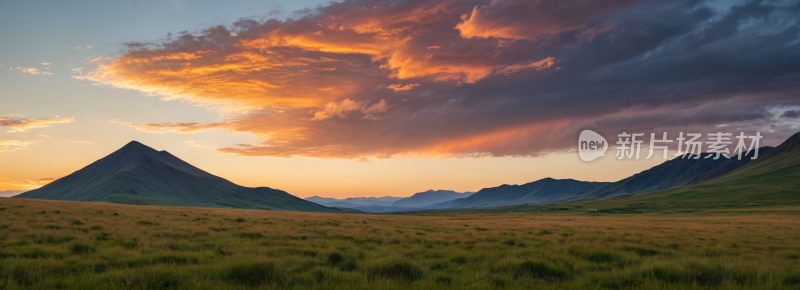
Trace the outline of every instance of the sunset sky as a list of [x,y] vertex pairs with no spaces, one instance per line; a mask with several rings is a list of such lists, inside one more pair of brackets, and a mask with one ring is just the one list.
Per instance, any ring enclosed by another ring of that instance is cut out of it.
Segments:
[[269,186],[303,197],[407,196],[430,189],[470,191],[507,184],[522,184],[546,177],[613,182],[661,163],[662,159],[618,161],[611,155],[592,163],[581,162],[575,152],[578,134],[586,128],[602,132],[613,146],[617,133],[706,132],[762,133],[761,145],[775,146],[800,128],[800,1],[637,1],[633,0],[521,1],[386,1],[328,1],[0,1],[0,195],[32,189],[72,173],[135,139],[158,150],[166,150],[200,168],[244,186]]

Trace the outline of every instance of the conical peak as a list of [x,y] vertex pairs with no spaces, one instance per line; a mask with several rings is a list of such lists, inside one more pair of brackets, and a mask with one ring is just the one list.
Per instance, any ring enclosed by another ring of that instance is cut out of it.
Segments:
[[124,146],[121,148],[131,148],[142,149],[146,150],[147,149],[151,150],[156,151],[156,150],[152,148],[137,141],[134,140],[128,143]]
[[181,159],[165,150],[159,151],[134,140],[125,145],[122,149],[119,150],[121,153],[120,157],[127,156],[123,158],[146,158],[149,160],[154,161],[159,163],[197,176],[216,177],[182,160]]
[[126,156],[144,156],[157,157],[161,154],[156,150],[152,148],[137,141],[131,141],[121,148],[115,152],[117,152]]

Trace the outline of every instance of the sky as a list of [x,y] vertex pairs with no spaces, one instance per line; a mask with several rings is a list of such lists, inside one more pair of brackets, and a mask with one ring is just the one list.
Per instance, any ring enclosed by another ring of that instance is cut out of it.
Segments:
[[430,189],[470,191],[507,184],[523,184],[547,177],[595,181],[616,181],[665,161],[659,157],[647,160],[620,160],[611,155],[589,163],[580,160],[576,151],[578,134],[587,128],[602,133],[613,147],[619,133],[668,133],[672,139],[682,132],[762,134],[761,145],[774,146],[800,130],[800,1],[685,1],[587,0],[402,1],[360,0],[352,1],[77,1],[71,2],[1,1],[0,9],[0,196],[36,188],[73,172],[135,140],[159,150],[165,150],[206,171],[245,186],[269,186],[303,197],[407,196]]

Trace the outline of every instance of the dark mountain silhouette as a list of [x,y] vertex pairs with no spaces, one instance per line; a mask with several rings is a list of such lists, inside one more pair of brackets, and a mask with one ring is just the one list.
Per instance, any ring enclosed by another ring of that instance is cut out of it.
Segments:
[[394,197],[374,197],[352,198],[339,199],[319,197],[317,196],[309,197],[305,199],[322,205],[335,207],[355,209],[361,211],[375,213],[384,213],[414,211],[429,209],[430,205],[470,196],[474,192],[467,192],[461,193],[448,190],[429,190],[424,192],[420,192],[406,198]]
[[728,202],[753,202],[783,200],[795,202],[800,198],[800,147],[800,133],[796,133],[778,146],[764,154],[759,151],[759,157],[728,173],[698,184],[673,188],[665,190],[622,196],[618,199],[639,203],[649,203],[670,202],[674,203],[697,202],[711,203]]
[[561,179],[545,178],[537,181],[521,185],[504,185],[492,188],[485,188],[455,204],[453,203],[437,204],[436,207],[441,208],[467,208],[490,207],[525,204],[548,203],[562,201],[593,192],[600,188],[609,184],[609,182],[588,182],[569,179]]
[[395,201],[402,199],[401,197],[393,197],[389,196],[379,197],[362,197],[338,199],[334,198],[328,198],[315,196],[305,198],[305,200],[317,203],[323,205],[327,206],[346,207],[351,208],[359,206],[377,206],[388,207],[392,205]]
[[460,207],[458,206],[467,198],[459,198],[452,200],[443,202],[430,205],[425,208],[427,209],[452,209]]
[[[720,177],[746,165],[751,162],[756,161],[751,159],[755,154],[755,151],[752,151],[747,154],[743,154],[742,160],[739,160],[737,156],[735,156],[718,167],[697,176],[679,184],[678,186],[685,186],[698,184]],[[775,148],[773,147],[761,147],[759,150],[759,156],[756,160],[762,159]]]
[[443,202],[449,201],[454,199],[467,197],[473,194],[473,192],[467,192],[461,193],[449,190],[428,190],[428,191],[416,193],[412,196],[401,199],[392,204],[392,208],[424,208],[430,205]]
[[229,181],[206,172],[187,163],[165,151],[157,151],[136,141],[132,141],[117,151],[67,176],[57,180],[41,188],[23,193],[15,197],[20,198],[118,203],[126,204],[200,207],[235,208],[328,212],[344,212],[340,209],[327,207],[306,201],[282,191],[266,187],[250,188],[237,185]]
[[[640,193],[661,190],[681,186],[696,184],[724,175],[749,163],[755,151],[751,151],[749,155],[745,156],[740,160],[736,157],[729,159],[721,157],[717,160],[704,158],[710,153],[702,153],[700,159],[694,159],[694,154],[686,158],[678,157],[624,179],[608,185],[586,196],[587,199],[603,198],[626,194]],[[763,156],[770,151],[773,147],[763,147],[759,149],[759,154]]]

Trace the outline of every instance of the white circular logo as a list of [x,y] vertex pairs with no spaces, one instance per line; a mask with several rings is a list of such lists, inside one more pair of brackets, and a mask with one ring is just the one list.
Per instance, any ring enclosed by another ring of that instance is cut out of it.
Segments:
[[607,141],[599,134],[593,131],[589,130],[585,130],[580,133],[579,139],[578,150],[581,160],[588,162],[594,160],[602,156],[605,156],[605,153],[608,147]]

